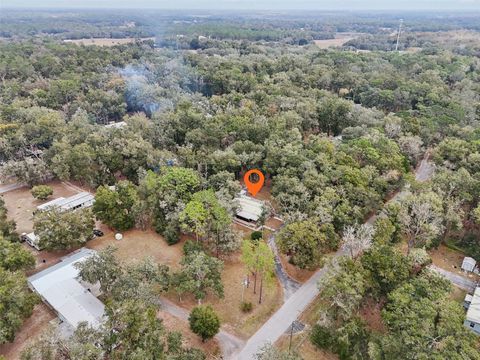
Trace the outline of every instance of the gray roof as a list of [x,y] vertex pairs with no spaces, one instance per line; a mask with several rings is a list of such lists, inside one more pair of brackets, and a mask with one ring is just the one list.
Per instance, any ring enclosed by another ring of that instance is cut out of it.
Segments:
[[93,204],[94,199],[94,195],[93,195],[88,192],[81,192],[71,196],[67,198],[61,197],[48,202],[37,207],[37,210],[43,211],[44,210],[48,210],[49,208],[58,207],[65,211],[67,211],[77,206],[82,204],[89,203],[89,205]]
[[104,304],[99,300],[79,282],[78,277],[79,272],[73,264],[83,261],[94,254],[94,250],[83,248],[65,258],[61,262],[38,273],[32,276],[28,279],[30,285],[42,298],[46,302],[56,311],[61,318],[75,329],[80,322],[87,321],[92,327],[97,327],[101,324],[104,312]]
[[257,221],[262,214],[263,206],[263,201],[257,200],[251,197],[244,195],[240,195],[234,199],[239,202],[239,208],[236,215],[242,218],[252,221]]

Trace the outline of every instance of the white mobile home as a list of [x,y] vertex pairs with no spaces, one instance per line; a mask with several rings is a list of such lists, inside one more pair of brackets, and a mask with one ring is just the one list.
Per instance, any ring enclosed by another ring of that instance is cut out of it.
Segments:
[[53,200],[47,202],[38,206],[37,207],[37,211],[45,211],[57,206],[61,206],[60,205],[65,199],[64,197],[60,197]]
[[63,211],[70,211],[75,210],[81,208],[86,208],[92,206],[94,202],[94,195],[87,192],[82,192],[66,198],[61,197],[48,202],[37,207],[37,211],[45,211],[50,209],[54,207],[58,207]]
[[97,291],[98,286],[86,285],[81,282],[78,277],[80,271],[73,265],[85,260],[94,254],[94,250],[83,248],[62,259],[61,262],[38,273],[28,278],[29,285],[34,291],[38,293],[44,302],[54,310],[62,321],[75,329],[79,323],[84,321],[88,322],[90,326],[97,327],[102,323],[104,312],[104,304],[92,294]]

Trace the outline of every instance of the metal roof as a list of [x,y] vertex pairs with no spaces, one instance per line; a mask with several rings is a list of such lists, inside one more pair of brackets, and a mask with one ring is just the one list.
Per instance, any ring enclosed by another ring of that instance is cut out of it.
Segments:
[[234,199],[239,202],[240,207],[236,214],[238,216],[245,219],[252,221],[257,221],[262,214],[263,206],[263,202],[250,197],[245,195],[240,195]]
[[37,209],[41,211],[46,210],[53,207],[58,207],[63,210],[67,211],[78,206],[86,203],[90,203],[89,205],[93,204],[94,199],[94,195],[88,192],[81,192],[71,196],[67,198],[61,197],[48,202],[44,204],[38,206]]
[[471,322],[474,322],[480,324],[480,287],[476,287],[475,291],[471,300],[471,303],[469,307],[466,315],[466,319]]
[[37,210],[38,210],[42,211],[55,206],[60,206],[60,204],[66,199],[63,197],[59,197],[59,198],[49,201],[41,205],[37,206]]
[[93,295],[88,289],[81,285],[78,279],[79,270],[75,268],[74,264],[83,261],[94,254],[94,250],[83,248],[65,258],[59,263],[51,267],[32,276],[28,280],[30,285],[42,298],[47,303],[58,313],[59,317],[75,328],[81,322],[87,321],[92,327],[97,327],[101,324],[104,311],[104,304]]

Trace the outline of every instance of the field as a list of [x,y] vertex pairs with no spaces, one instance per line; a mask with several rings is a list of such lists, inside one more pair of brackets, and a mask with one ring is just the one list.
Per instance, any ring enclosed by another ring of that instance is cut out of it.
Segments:
[[67,43],[72,43],[78,45],[83,45],[88,46],[93,45],[100,46],[104,46],[108,47],[118,45],[133,43],[138,40],[142,41],[151,40],[155,41],[155,37],[151,37],[147,38],[121,38],[117,39],[111,38],[87,38],[71,40],[63,40]]
[[343,33],[338,33],[336,34],[334,39],[314,40],[314,42],[318,47],[322,49],[326,49],[330,47],[339,47],[346,43],[347,42],[361,35],[360,33],[354,33],[347,32]]
[[180,259],[183,254],[182,247],[184,242],[183,241],[174,245],[170,246],[164,241],[163,237],[151,230],[143,231],[137,229],[133,229],[122,233],[123,239],[119,241],[114,238],[114,232],[109,229],[105,225],[99,224],[99,228],[103,231],[105,235],[92,240],[87,243],[86,247],[97,250],[102,249],[110,245],[116,246],[117,250],[116,254],[121,261],[128,262],[142,259],[147,256],[152,257],[156,262],[170,266],[174,269],[178,269]]

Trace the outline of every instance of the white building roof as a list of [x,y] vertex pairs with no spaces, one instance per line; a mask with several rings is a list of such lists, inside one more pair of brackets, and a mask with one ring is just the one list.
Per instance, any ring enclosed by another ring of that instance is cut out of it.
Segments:
[[77,206],[82,204],[89,203],[89,205],[93,204],[94,199],[94,195],[88,192],[81,192],[71,196],[67,198],[61,197],[48,202],[37,207],[37,210],[43,211],[53,207],[58,207],[65,211],[67,211]]
[[252,221],[257,221],[262,213],[263,206],[263,202],[250,197],[245,195],[239,195],[236,199],[240,205],[236,215],[244,219]]
[[93,195],[87,192],[81,192],[65,199],[64,200],[60,205],[62,209],[67,210],[74,208],[79,205],[89,202],[93,203],[94,199]]
[[476,262],[476,260],[470,257],[465,257],[463,260],[461,268],[464,270],[471,271],[475,268]]
[[60,206],[60,205],[65,199],[64,197],[60,197],[53,200],[47,202],[41,205],[37,206],[37,210],[42,211],[55,206]]
[[30,285],[42,298],[47,303],[58,313],[59,317],[74,328],[81,322],[85,321],[94,327],[98,327],[102,321],[104,310],[104,304],[93,295],[88,289],[81,285],[78,279],[79,270],[75,268],[74,264],[83,261],[94,254],[94,250],[83,248],[65,258],[59,263],[47,269],[32,276],[28,280]]
[[471,322],[474,322],[480,324],[480,287],[476,287],[475,291],[471,300],[471,303],[469,307],[466,315],[466,319]]
[[124,121],[119,121],[121,122],[113,122],[106,125],[105,124],[105,128],[122,128],[128,124]]

